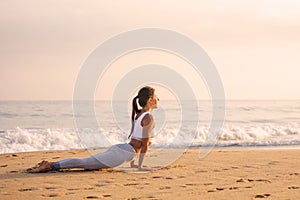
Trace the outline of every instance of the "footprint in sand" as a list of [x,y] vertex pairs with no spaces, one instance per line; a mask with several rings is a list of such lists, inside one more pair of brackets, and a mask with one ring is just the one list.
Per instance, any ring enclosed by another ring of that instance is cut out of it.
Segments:
[[21,192],[25,192],[29,191],[38,190],[38,188],[31,187],[33,188],[22,188],[18,190]]
[[48,194],[46,195],[44,194],[41,196],[46,197],[56,197],[60,196],[60,195],[56,193],[51,193],[53,194]]
[[76,194],[75,192],[66,192],[65,195],[69,195]]
[[100,197],[96,196],[87,196],[86,199],[98,199]]
[[254,197],[255,198],[267,198],[271,196],[271,194],[259,194]]
[[216,192],[216,190],[210,190],[206,191],[210,193],[211,192]]
[[152,199],[156,199],[156,197],[154,196],[147,196],[146,198]]
[[1,165],[0,167],[7,167],[9,165],[4,164],[6,165]]
[[[248,186],[242,187],[233,186],[228,188],[230,190],[239,190],[237,189],[244,188],[249,189],[254,188],[252,186]],[[224,187],[224,189],[225,189],[225,188]]]
[[299,175],[299,173],[291,173],[288,175]]
[[246,179],[242,178],[235,181],[238,182],[251,182],[255,181],[260,182],[271,183],[271,181],[266,179]]
[[161,176],[153,176],[152,178],[154,179],[163,178],[165,177]]
[[67,190],[71,191],[76,190],[80,190],[80,188],[68,188]]
[[300,187],[296,186],[290,186],[292,187],[288,187],[288,189],[300,189]]
[[227,189],[222,187],[217,187],[216,189],[217,191],[221,191],[225,189]]
[[48,197],[57,197],[61,195],[54,193],[53,194],[49,194]]
[[222,191],[226,189],[225,187],[217,187],[217,188],[209,190],[206,191],[210,193],[213,192]]
[[87,187],[89,188],[83,188],[83,190],[93,190],[95,188],[91,187]]
[[195,186],[200,184],[194,183],[188,183],[184,185],[189,186]]
[[245,165],[242,167],[249,168],[256,168],[257,169],[259,167],[247,165]]
[[161,170],[167,170],[175,168],[184,168],[187,166],[183,165],[172,165],[170,166],[162,167]]
[[257,179],[254,181],[260,182],[271,183],[271,181],[270,180],[262,179]]
[[205,173],[209,171],[204,170],[199,170],[194,173]]
[[102,187],[106,185],[107,184],[97,184],[94,186],[98,187]]
[[278,161],[271,161],[273,162],[269,162],[268,165],[275,165],[281,163]]
[[54,190],[58,188],[55,187],[45,187],[46,190]]
[[140,185],[137,183],[129,183],[125,184],[122,185],[126,186],[131,186]]
[[161,190],[171,189],[171,187],[169,186],[163,186],[158,189]]
[[[92,196],[87,196],[86,199],[99,199],[99,197],[97,196],[90,195]],[[113,196],[109,194],[106,194],[102,195],[102,197],[109,197]]]

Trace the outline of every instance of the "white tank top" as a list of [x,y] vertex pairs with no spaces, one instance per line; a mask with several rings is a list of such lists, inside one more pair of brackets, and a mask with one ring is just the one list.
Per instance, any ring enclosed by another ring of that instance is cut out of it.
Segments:
[[146,112],[142,113],[134,122],[134,125],[132,135],[131,137],[134,139],[141,141],[143,137],[142,136],[143,126],[142,128],[141,122],[146,114],[150,114],[150,112]]

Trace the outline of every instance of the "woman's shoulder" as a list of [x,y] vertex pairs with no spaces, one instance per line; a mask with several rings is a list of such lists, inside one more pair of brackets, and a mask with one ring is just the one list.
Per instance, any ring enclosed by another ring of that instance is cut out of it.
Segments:
[[154,121],[153,117],[151,113],[147,112],[144,116],[141,122],[142,127],[143,126],[146,126],[154,123]]

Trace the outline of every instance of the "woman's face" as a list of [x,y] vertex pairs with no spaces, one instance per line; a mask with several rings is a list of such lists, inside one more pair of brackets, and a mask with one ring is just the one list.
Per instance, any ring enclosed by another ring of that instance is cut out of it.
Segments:
[[149,105],[150,105],[152,109],[158,108],[158,103],[159,99],[155,93],[153,95],[149,100]]

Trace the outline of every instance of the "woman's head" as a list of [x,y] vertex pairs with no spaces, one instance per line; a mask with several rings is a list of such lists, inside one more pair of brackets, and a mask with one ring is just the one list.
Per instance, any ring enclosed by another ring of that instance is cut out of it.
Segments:
[[138,100],[139,105],[143,108],[149,108],[154,109],[152,108],[157,108],[157,104],[159,99],[156,97],[155,90],[154,88],[147,86],[145,86],[139,90],[138,95],[133,99],[132,106],[132,120],[134,120],[135,114],[137,114],[142,111],[138,109],[137,100]]

